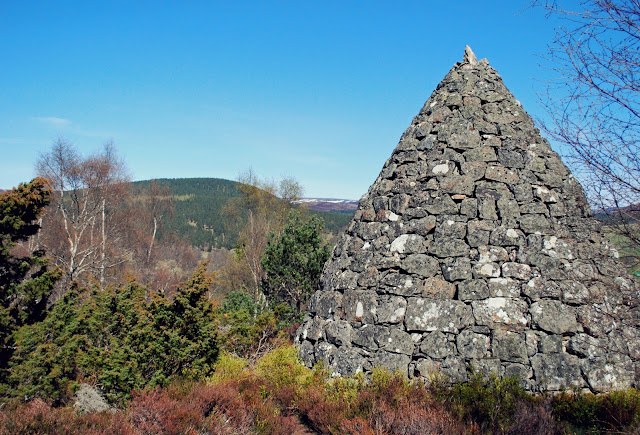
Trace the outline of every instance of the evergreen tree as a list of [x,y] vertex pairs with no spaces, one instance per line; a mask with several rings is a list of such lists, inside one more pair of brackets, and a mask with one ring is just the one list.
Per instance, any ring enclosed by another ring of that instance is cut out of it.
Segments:
[[174,379],[201,379],[211,374],[218,354],[218,341],[216,315],[206,294],[212,282],[204,263],[195,272],[193,278],[181,286],[172,301],[160,294],[150,297],[146,288],[132,280],[122,285],[101,290],[97,287],[92,290],[72,288],[57,302],[44,321],[18,330],[15,336],[16,351],[11,360],[10,386],[9,395],[30,398],[39,397],[59,403],[70,397],[77,382],[82,380],[97,383],[111,402],[127,400],[132,390],[167,385]]
[[320,235],[323,225],[322,220],[314,216],[305,221],[297,211],[293,210],[289,214],[287,222],[281,234],[277,237],[272,233],[270,237],[264,254],[262,258],[262,266],[266,274],[263,284],[264,292],[271,303],[278,303],[285,302],[291,305],[299,314],[313,292],[318,289],[320,276],[324,266],[330,255],[330,247],[324,244]]
[[47,299],[55,282],[60,276],[60,270],[47,270],[47,261],[42,250],[17,256],[15,249],[18,243],[26,241],[39,231],[38,221],[44,208],[49,201],[50,191],[45,186],[46,180],[37,178],[29,183],[20,184],[17,188],[0,194],[0,384],[6,384],[6,364],[14,349],[12,336],[15,330],[21,326],[36,323],[44,318]]

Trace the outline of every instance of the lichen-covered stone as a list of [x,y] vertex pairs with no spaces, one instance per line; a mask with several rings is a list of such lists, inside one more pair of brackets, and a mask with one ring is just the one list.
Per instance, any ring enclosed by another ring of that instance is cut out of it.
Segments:
[[533,322],[541,329],[554,334],[562,334],[566,332],[575,332],[578,326],[574,309],[555,300],[543,300],[532,304],[529,310],[532,316]]
[[524,314],[528,308],[526,302],[518,299],[499,297],[493,297],[482,300],[472,302],[473,312],[476,323],[480,325],[486,325],[492,327],[497,327],[500,325],[507,325],[514,328],[524,328],[527,324],[527,319]]
[[527,390],[556,392],[568,387],[598,392],[640,386],[640,285],[627,274],[597,220],[592,217],[583,190],[497,74],[485,60],[477,62],[469,49],[463,62],[455,65],[413,120],[368,192],[363,196],[350,225],[336,245],[321,277],[321,289],[310,299],[309,310],[296,336],[303,362],[309,366],[321,361],[335,375],[369,372],[378,366],[429,382],[436,375],[454,382],[465,381],[470,368],[483,373],[517,377]]
[[465,329],[461,333],[457,335],[456,341],[457,349],[460,355],[466,358],[481,358],[486,356],[490,347],[490,338],[486,335],[475,333],[469,329]]
[[493,331],[491,348],[492,350],[493,356],[498,358],[502,361],[507,361],[517,363],[528,364],[529,361],[524,334],[505,330],[497,329]]
[[403,322],[407,304],[406,299],[402,297],[394,296],[381,299],[378,303],[376,311],[376,322],[380,324],[397,324]]
[[461,329],[473,323],[473,315],[470,307],[460,301],[452,300],[437,300],[422,298],[409,298],[405,320],[406,331],[439,331],[456,333]]
[[425,335],[419,347],[421,353],[435,359],[442,359],[455,353],[455,343],[450,342],[445,334],[439,331],[434,331]]
[[544,391],[560,391],[566,389],[576,388],[580,389],[586,386],[582,376],[579,357],[565,353],[552,353],[550,354],[538,354],[530,358],[537,386]]

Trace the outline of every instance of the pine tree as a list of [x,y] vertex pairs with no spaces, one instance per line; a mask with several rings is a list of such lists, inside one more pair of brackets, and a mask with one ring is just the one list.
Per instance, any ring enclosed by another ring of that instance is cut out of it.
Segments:
[[281,234],[277,237],[271,234],[264,254],[262,258],[262,266],[267,275],[263,283],[265,294],[271,303],[287,302],[300,313],[303,307],[308,301],[312,293],[318,288],[320,276],[324,266],[330,255],[330,247],[323,243],[320,233],[323,227],[322,220],[314,216],[305,221],[297,211],[292,210],[289,215],[288,220]]

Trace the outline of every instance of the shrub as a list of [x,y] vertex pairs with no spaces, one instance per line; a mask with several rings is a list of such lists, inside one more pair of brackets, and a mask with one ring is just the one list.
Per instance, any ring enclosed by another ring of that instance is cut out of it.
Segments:
[[499,431],[507,429],[511,423],[517,407],[519,403],[528,401],[533,399],[519,384],[518,378],[514,377],[499,378],[494,374],[487,376],[481,373],[472,372],[469,381],[452,385],[434,384],[431,390],[434,395],[448,405],[457,416],[469,422],[478,423],[483,430]]
[[211,375],[218,352],[218,339],[215,313],[206,295],[211,280],[206,271],[206,265],[201,265],[194,274],[193,278],[178,289],[173,301],[157,294],[150,302],[146,289],[133,280],[120,286],[102,290],[79,290],[72,288],[53,308],[42,322],[21,328],[15,335],[16,350],[10,362],[10,395],[31,398],[39,397],[60,404],[71,397],[75,383],[81,379],[91,379],[99,383],[110,402],[124,403],[133,389],[168,385],[171,381],[183,378],[195,380]]
[[550,399],[554,415],[561,420],[569,423],[574,428],[591,431],[610,431],[631,432],[640,430],[640,393],[636,388],[627,390],[611,392],[607,394],[596,395],[588,393],[565,392]]

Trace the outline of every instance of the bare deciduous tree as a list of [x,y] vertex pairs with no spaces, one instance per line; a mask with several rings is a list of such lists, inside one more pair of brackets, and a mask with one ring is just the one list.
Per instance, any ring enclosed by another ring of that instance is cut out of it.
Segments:
[[640,0],[583,0],[576,9],[567,9],[561,1],[534,0],[531,5],[544,8],[547,14],[561,22],[549,47],[546,59],[548,65],[556,77],[550,82],[542,99],[551,120],[542,127],[553,140],[568,146],[570,163],[579,177],[594,208],[608,214],[616,229],[630,244],[631,251],[637,251],[640,246],[640,234],[636,221],[640,215],[640,59]]
[[99,281],[100,285],[104,287],[107,271],[125,261],[125,253],[118,247],[118,243],[126,230],[119,225],[118,216],[126,202],[128,176],[123,161],[117,156],[113,143],[106,143],[102,152],[83,158],[71,144],[59,138],[53,145],[51,151],[40,156],[36,164],[37,174],[47,179],[53,192],[51,204],[44,218],[44,223],[40,240],[59,265],[63,267],[68,283],[88,273],[92,273]]

